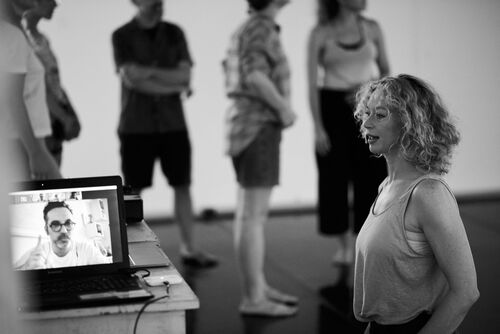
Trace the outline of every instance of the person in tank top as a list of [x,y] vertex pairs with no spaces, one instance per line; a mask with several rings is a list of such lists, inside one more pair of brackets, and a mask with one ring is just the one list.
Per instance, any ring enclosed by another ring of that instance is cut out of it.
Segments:
[[[309,98],[314,127],[315,147],[318,172],[318,226],[320,234],[335,237],[339,245],[333,257],[333,264],[349,264],[353,261],[354,235],[359,232],[371,204],[377,193],[377,187],[387,174],[384,162],[374,158],[359,136],[356,124],[352,116],[354,93],[359,86],[373,79],[385,76],[389,73],[389,65],[385,49],[383,35],[379,24],[374,20],[360,15],[366,5],[366,0],[318,0],[318,22],[310,34],[308,49],[308,76]],[[369,173],[363,168],[370,165]]]
[[413,76],[403,74],[393,77],[387,77],[364,85],[357,93],[357,106],[354,114],[360,125],[361,134],[373,154],[384,157],[387,165],[388,176],[380,185],[378,195],[372,205],[367,218],[356,239],[354,285],[354,315],[358,320],[369,323],[365,333],[452,333],[457,330],[470,308],[479,297],[475,267],[467,236],[454,195],[443,178],[449,169],[452,151],[459,141],[460,137],[449,113],[434,90],[425,82]]

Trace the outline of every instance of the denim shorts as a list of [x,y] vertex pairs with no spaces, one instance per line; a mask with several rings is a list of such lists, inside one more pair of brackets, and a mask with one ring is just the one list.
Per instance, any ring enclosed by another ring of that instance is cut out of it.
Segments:
[[271,187],[279,184],[279,170],[280,166],[279,162],[281,135],[281,126],[269,123],[264,125],[259,132],[254,140],[239,154],[232,158],[233,165],[236,175],[237,182],[244,188],[257,187]]

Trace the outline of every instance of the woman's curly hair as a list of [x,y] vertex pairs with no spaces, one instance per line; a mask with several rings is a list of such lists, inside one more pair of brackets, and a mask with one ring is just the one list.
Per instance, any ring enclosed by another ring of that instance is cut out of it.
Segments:
[[[355,110],[354,115],[357,119],[367,111],[370,98],[375,93],[382,98],[383,102],[392,114],[397,114],[401,123],[401,132],[399,137],[400,153],[405,160],[413,164],[420,170],[429,173],[445,174],[449,171],[450,161],[453,149],[459,142],[460,135],[453,122],[448,111],[444,106],[438,94],[425,81],[410,75],[403,74],[393,77],[386,77],[366,84],[360,88],[356,95],[357,106]],[[361,127],[362,136],[365,136]]]

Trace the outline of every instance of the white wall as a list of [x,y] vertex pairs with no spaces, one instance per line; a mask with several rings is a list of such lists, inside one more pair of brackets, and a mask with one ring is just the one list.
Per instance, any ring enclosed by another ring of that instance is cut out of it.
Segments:
[[[500,30],[500,2],[496,0],[386,0],[369,2],[366,15],[376,18],[384,30],[393,73],[406,72],[423,77],[435,86],[457,119],[463,137],[448,181],[457,193],[463,194],[500,191],[500,130],[500,112],[496,99],[500,84],[500,46],[497,35]],[[43,23],[41,28],[48,33],[60,61],[63,82],[67,88],[81,117],[83,128],[80,139],[66,145],[63,160],[63,174],[67,177],[121,173],[116,128],[119,116],[119,83],[114,71],[110,38],[112,31],[132,17],[134,9],[129,0],[65,0],[57,10],[52,21]],[[230,161],[224,154],[224,114],[229,103],[224,95],[221,63],[231,33],[246,16],[246,2],[242,0],[165,0],[166,18],[182,26],[187,36],[195,63],[193,84],[195,95],[186,102],[186,112],[193,145],[193,197],[196,210],[210,207],[223,210],[234,208],[236,187]],[[305,63],[307,36],[315,21],[315,0],[293,0],[277,19],[283,28],[282,39],[292,67],[293,104],[299,116],[298,124],[285,133],[282,148],[282,169],[281,186],[273,193],[273,205],[278,206],[300,206],[314,204],[316,196],[316,174],[313,150],[312,124],[307,103]],[[143,194],[146,216],[164,215],[172,212],[172,194],[157,167],[153,188]]]

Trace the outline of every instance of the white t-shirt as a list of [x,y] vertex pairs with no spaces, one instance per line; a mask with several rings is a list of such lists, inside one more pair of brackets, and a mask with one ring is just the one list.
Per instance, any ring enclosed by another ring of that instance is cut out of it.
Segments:
[[[44,260],[44,269],[51,268],[55,268],[81,266],[95,264],[110,263],[111,257],[104,256],[96,246],[90,242],[86,241],[73,240],[72,248],[64,257],[60,257],[55,254],[52,249],[52,245],[50,240],[45,240],[41,242],[41,247]],[[27,261],[33,249],[30,249],[16,262],[15,267],[21,268]],[[24,269],[30,269],[29,267]]]
[[[0,91],[5,92],[4,85],[8,84],[8,77],[12,74],[25,74],[25,82],[23,95],[28,114],[35,136],[39,138],[47,136],[52,133],[46,98],[45,75],[43,67],[31,48],[21,30],[6,22],[0,20],[0,43],[2,46],[0,49]],[[18,136],[14,129],[12,117],[9,110],[2,110],[1,114],[2,126],[2,130],[6,130],[9,138],[17,138]],[[0,93],[0,106],[6,106],[5,100],[7,97]]]

